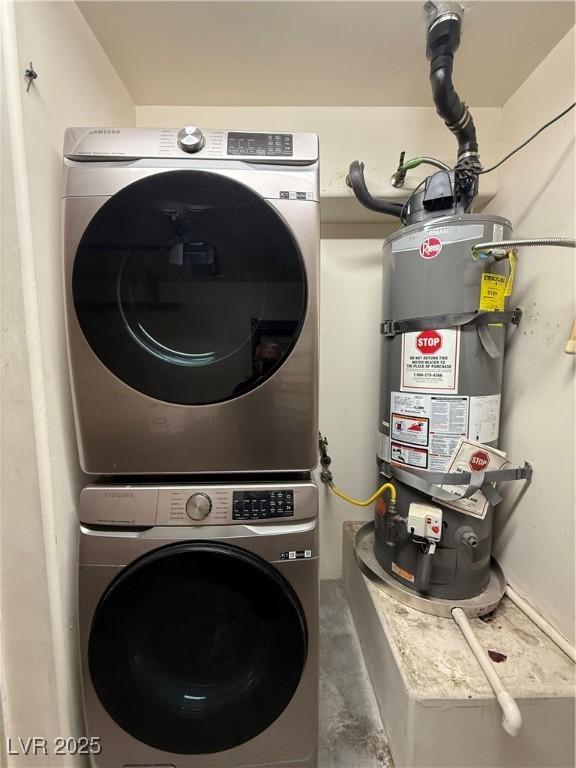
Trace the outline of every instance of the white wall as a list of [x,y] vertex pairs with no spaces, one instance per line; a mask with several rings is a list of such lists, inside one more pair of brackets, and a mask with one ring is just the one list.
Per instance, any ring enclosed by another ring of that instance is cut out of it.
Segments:
[[[366,498],[376,489],[379,478],[376,460],[376,437],[378,421],[379,393],[381,296],[382,292],[382,239],[323,239],[321,247],[320,378],[320,429],[328,439],[328,451],[333,460],[331,467],[336,485],[357,498]],[[342,524],[346,520],[371,519],[374,509],[354,507],[335,496],[319,482],[321,537],[321,578],[339,578],[341,571]]]
[[[523,494],[521,485],[507,488],[506,501],[498,507],[496,516],[498,523],[496,553],[511,584],[519,589],[568,636],[574,638],[574,467],[574,358],[563,351],[574,317],[574,251],[570,249],[521,249],[513,303],[525,309],[520,329],[511,336],[506,358],[501,443],[515,463],[527,459],[534,465],[534,480]],[[575,236],[574,161],[574,115],[573,111],[505,164],[501,172],[499,191],[487,210],[510,218],[517,236]],[[573,28],[503,107],[503,153],[509,151],[574,100],[574,73],[575,39]]]
[[[134,107],[129,96],[74,3],[22,2],[16,3],[17,52],[13,82],[21,93],[32,220],[33,266],[38,289],[35,319],[24,312],[19,270],[22,258],[15,232],[14,187],[9,164],[15,147],[7,148],[7,133],[3,134],[2,188],[3,192],[3,226],[2,325],[3,332],[2,469],[2,644],[7,680],[6,703],[7,735],[73,735],[81,732],[76,653],[75,561],[77,528],[76,505],[81,480],[74,435],[65,348],[61,270],[60,219],[63,131],[69,125],[134,125]],[[46,407],[33,414],[26,347],[35,328],[40,333],[41,358],[30,361],[40,373]],[[23,71],[31,60],[40,77],[26,95]],[[42,458],[47,460],[51,475],[39,485],[38,467]],[[44,423],[48,436],[47,445],[38,445],[38,425]],[[30,280],[25,282],[24,293],[33,290]],[[47,578],[53,589],[48,594]]]
[[[39,487],[36,471],[36,456],[24,313],[9,136],[6,128],[8,115],[4,87],[1,91],[1,212],[0,317],[2,338],[0,435],[1,439],[0,598],[2,657],[2,703],[6,734],[30,732],[51,736],[58,734],[59,726],[54,700],[54,671],[48,603],[48,589],[44,559]],[[34,696],[27,695],[34,679]]]

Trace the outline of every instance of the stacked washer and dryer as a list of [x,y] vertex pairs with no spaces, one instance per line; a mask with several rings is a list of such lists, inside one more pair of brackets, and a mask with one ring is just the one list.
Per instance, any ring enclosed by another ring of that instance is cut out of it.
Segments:
[[80,493],[79,618],[84,715],[88,734],[101,739],[101,752],[91,757],[96,768],[170,766],[177,768],[316,765],[318,677],[318,493],[310,476],[317,452],[317,273],[319,250],[318,141],[314,134],[279,132],[203,131],[191,126],[181,129],[70,128],[65,135],[64,264],[68,344],[81,468],[95,479]]

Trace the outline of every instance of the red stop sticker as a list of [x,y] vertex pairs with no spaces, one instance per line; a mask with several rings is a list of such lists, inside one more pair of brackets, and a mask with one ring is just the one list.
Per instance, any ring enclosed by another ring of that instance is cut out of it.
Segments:
[[442,346],[442,336],[437,330],[428,330],[426,331],[420,332],[416,338],[416,347],[419,352],[423,354],[433,354],[439,351]]
[[438,256],[442,249],[442,242],[437,236],[431,236],[424,240],[420,247],[420,254],[422,258],[428,259],[432,259]]
[[489,462],[489,456],[485,451],[479,450],[474,452],[471,456],[469,460],[469,464],[470,468],[474,471],[483,471],[488,466]]

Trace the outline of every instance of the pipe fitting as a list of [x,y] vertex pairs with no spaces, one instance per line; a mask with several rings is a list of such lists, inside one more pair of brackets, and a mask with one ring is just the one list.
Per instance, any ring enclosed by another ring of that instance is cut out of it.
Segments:
[[466,546],[472,548],[476,548],[478,545],[478,539],[475,533],[470,530],[463,534],[462,539],[462,543]]
[[471,549],[475,549],[479,544],[477,533],[469,526],[463,526],[456,531],[454,537],[455,541]]
[[463,4],[456,2],[438,2],[435,0],[427,0],[424,5],[424,10],[427,16],[429,28],[440,19],[447,16],[453,16],[461,21],[463,16],[464,11]]
[[459,46],[463,14],[463,8],[459,3],[447,2],[434,2],[430,0],[424,6],[427,15],[428,23],[427,46],[426,55],[430,59],[443,54],[453,55]]

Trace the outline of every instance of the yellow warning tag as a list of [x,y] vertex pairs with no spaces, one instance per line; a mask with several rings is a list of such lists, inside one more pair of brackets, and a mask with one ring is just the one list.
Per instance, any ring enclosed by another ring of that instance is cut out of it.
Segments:
[[509,297],[512,293],[515,274],[517,262],[517,257],[515,251],[511,251],[507,254],[510,267],[510,269],[506,284],[504,295],[505,297]]
[[510,279],[502,275],[493,273],[482,273],[479,306],[479,310],[484,311],[503,311],[505,307],[505,297],[510,294],[506,294],[507,283]]

